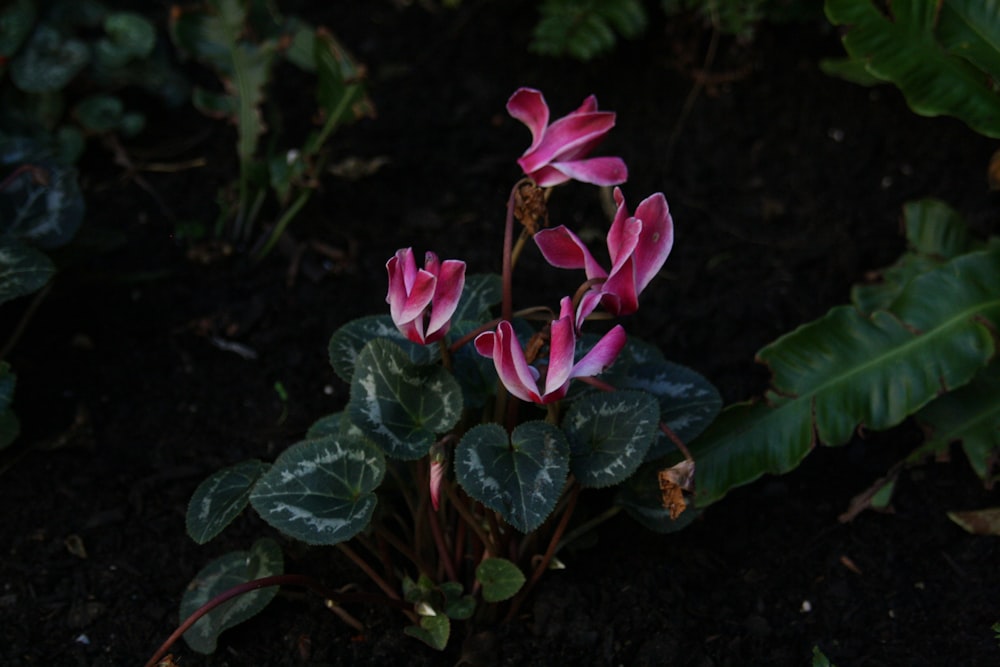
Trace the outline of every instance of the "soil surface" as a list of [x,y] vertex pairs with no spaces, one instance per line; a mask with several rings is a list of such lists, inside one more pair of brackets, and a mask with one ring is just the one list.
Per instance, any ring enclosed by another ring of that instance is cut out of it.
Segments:
[[[543,90],[556,116],[569,111],[591,92],[619,118],[601,153],[624,157],[632,175],[623,190],[631,204],[658,190],[667,194],[677,229],[673,254],[626,327],[716,383],[728,401],[748,399],[764,389],[768,371],[752,361],[760,346],[848,299],[848,288],[901,253],[900,212],[903,202],[929,196],[945,199],[983,233],[995,232],[1000,199],[986,189],[986,165],[995,146],[953,119],[916,117],[893,87],[867,89],[824,76],[817,63],[842,52],[836,34],[822,19],[763,28],[748,45],[723,37],[705,70],[712,33],[695,19],[664,20],[654,6],[646,35],[589,64],[532,56],[526,48],[536,16],[535,2],[464,2],[455,10],[384,1],[286,9],[331,28],[367,67],[378,117],[342,131],[334,144],[340,159],[385,160],[377,172],[354,180],[331,177],[291,230],[299,242],[319,241],[345,253],[335,262],[308,251],[298,273],[280,251],[254,266],[242,250],[210,264],[190,260],[191,245],[176,240],[176,221],[214,220],[216,190],[235,175],[234,132],[191,111],[151,111],[153,123],[125,149],[152,162],[207,158],[201,169],[143,173],[146,189],[95,142],[80,167],[89,207],[80,252],[61,255],[62,271],[8,358],[19,377],[15,403],[24,434],[0,459],[0,665],[142,665],[178,623],[178,603],[188,581],[212,558],[272,534],[286,547],[287,571],[312,574],[333,585],[367,582],[335,552],[293,545],[249,513],[204,547],[186,537],[183,518],[191,492],[211,471],[248,458],[272,460],[317,418],[341,408],[347,392],[327,364],[326,341],[339,324],[384,309],[384,261],[400,246],[468,260],[471,272],[498,271],[504,205],[529,133],[504,113],[506,98],[522,84]],[[884,434],[865,434],[844,448],[818,449],[795,472],[736,490],[680,533],[654,536],[624,517],[599,529],[588,548],[565,554],[568,569],[550,574],[514,623],[487,628],[463,649],[461,637],[442,655],[402,635],[403,617],[378,609],[353,609],[367,626],[361,634],[324,609],[321,600],[289,591],[251,621],[224,634],[213,657],[174,645],[178,665],[644,665],[806,665],[816,645],[837,665],[975,666],[1000,664],[1000,647],[989,627],[1000,620],[1000,538],[970,536],[949,521],[944,512],[998,505],[961,457],[903,472],[891,514],[864,513],[846,525],[836,519],[852,499],[920,441],[915,427],[907,424]],[[553,198],[553,217],[582,229],[607,224],[594,188],[567,184]],[[523,299],[553,304],[565,288],[529,251],[516,287]],[[295,109],[310,103],[311,88],[288,75],[277,92]],[[0,308],[0,339],[7,340],[30,298]],[[111,237],[121,242],[101,253],[84,244]]]

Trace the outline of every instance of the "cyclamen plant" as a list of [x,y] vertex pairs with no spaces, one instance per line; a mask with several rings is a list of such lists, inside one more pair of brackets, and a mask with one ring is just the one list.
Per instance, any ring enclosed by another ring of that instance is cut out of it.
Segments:
[[[615,124],[615,113],[598,111],[596,98],[589,96],[577,110],[550,124],[548,107],[540,91],[522,88],[509,99],[506,110],[530,129],[533,143],[517,162],[526,174],[511,190],[504,233],[502,275],[466,274],[466,263],[427,252],[421,269],[412,248],[403,248],[387,261],[389,313],[353,320],[334,333],[328,346],[333,369],[351,387],[347,408],[316,422],[304,440],[288,448],[272,465],[252,460],[215,473],[194,492],[187,518],[189,534],[201,544],[215,536],[249,504],[278,531],[309,544],[335,545],[376,584],[386,602],[411,620],[405,632],[440,650],[448,643],[452,621],[494,615],[493,606],[507,600],[506,617],[511,618],[544,572],[560,565],[557,554],[570,540],[624,509],[643,525],[662,532],[682,527],[693,511],[684,511],[695,465],[684,445],[712,421],[722,405],[718,391],[697,373],[665,360],[657,348],[628,337],[621,323],[597,333],[598,320],[632,313],[673,248],[673,222],[663,193],[645,198],[631,215],[620,188],[613,191],[617,210],[606,239],[611,268],[606,270],[575,233],[563,226],[542,229],[552,188],[569,180],[614,187],[627,180],[626,164],[618,157],[587,157]],[[264,539],[247,552],[232,553],[208,565],[191,584],[180,609],[187,621],[150,664],[182,633],[195,651],[212,652],[218,633],[262,609],[282,584],[309,587],[321,593],[344,621],[361,628],[342,604],[377,599],[371,594],[337,592],[299,575],[283,575],[281,553],[273,540]],[[532,239],[551,266],[584,271],[585,279],[577,293],[561,298],[557,311],[545,307],[513,308],[512,275],[524,245]],[[582,490],[618,486],[614,506],[592,518],[574,516]],[[514,239],[515,220],[522,224],[519,239]]]

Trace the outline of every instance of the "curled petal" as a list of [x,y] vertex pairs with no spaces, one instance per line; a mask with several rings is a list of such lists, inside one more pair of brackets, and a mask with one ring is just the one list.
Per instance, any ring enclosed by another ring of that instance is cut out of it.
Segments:
[[621,325],[617,325],[602,337],[600,341],[575,365],[571,374],[571,378],[595,376],[612,364],[626,343],[626,334],[624,329]]
[[558,161],[560,158],[573,159],[590,152],[613,127],[615,123],[615,114],[611,112],[593,112],[589,113],[573,113],[554,122],[545,131],[542,140],[532,145],[519,162],[525,172],[531,172],[550,162]]
[[446,463],[441,461],[432,460],[430,464],[429,487],[431,501],[434,511],[439,510],[439,505],[441,485],[446,471]]
[[673,224],[666,199],[662,193],[657,193],[641,201],[634,216],[642,221],[642,238],[634,253],[635,261],[635,278],[637,291],[643,290],[662,267],[671,252],[674,238]]
[[446,260],[441,265],[438,273],[436,287],[433,298],[433,305],[427,327],[428,334],[433,335],[439,333],[443,336],[447,332],[450,321],[457,307],[464,288],[465,280],[466,262],[458,260]]
[[507,321],[501,321],[495,332],[485,332],[475,338],[475,347],[480,354],[493,359],[495,367],[502,383],[511,394],[524,401],[540,403],[541,399],[538,393],[537,380],[539,376],[538,371],[527,363],[523,350],[514,333],[512,325]]
[[521,87],[509,99],[506,106],[508,113],[514,118],[525,124],[532,133],[532,143],[528,151],[534,150],[542,139],[549,119],[549,109],[541,92],[534,89]]
[[576,341],[574,315],[571,300],[565,296],[561,301],[560,317],[550,323],[550,348],[545,383],[545,395],[555,394],[568,383],[574,368],[575,345]]
[[535,243],[548,263],[557,268],[572,269],[584,268],[588,279],[603,278],[608,275],[596,261],[583,241],[564,225],[553,228],[541,230],[534,235]]
[[[540,179],[532,175],[537,184],[541,187],[549,187],[558,178],[562,182],[571,180],[603,186],[618,185],[625,182],[628,177],[628,171],[624,161],[616,157],[598,157],[583,160],[563,161],[557,161],[549,164]],[[558,176],[550,172],[557,172]]]

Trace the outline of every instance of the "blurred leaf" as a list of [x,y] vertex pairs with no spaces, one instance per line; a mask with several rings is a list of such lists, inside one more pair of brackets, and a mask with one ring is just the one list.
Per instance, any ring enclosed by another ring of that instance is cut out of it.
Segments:
[[62,89],[89,63],[89,50],[82,41],[72,38],[66,38],[57,31],[46,25],[40,25],[34,32],[25,46],[11,63],[10,76],[15,85],[23,91],[33,93],[55,92]]
[[447,645],[450,635],[450,619],[444,614],[433,616],[421,616],[419,625],[404,627],[404,634],[420,640],[436,650],[443,650]]
[[82,222],[85,204],[77,181],[75,169],[35,152],[30,143],[20,140],[0,140],[0,168],[15,169],[4,181],[0,194],[0,236],[13,237],[36,246],[48,249],[64,245],[72,239]]
[[186,512],[186,527],[188,535],[199,544],[204,544],[216,536],[238,516],[248,504],[253,486],[270,465],[257,460],[248,460],[217,471],[199,485],[192,496]]
[[131,12],[116,12],[106,15],[103,25],[106,36],[98,40],[95,45],[95,58],[102,66],[114,69],[123,67],[133,60],[139,60],[149,57],[155,47],[156,35],[154,26],[141,15]]
[[556,56],[568,55],[585,62],[610,50],[616,43],[618,34],[628,39],[639,35],[646,27],[647,17],[643,4],[638,0],[545,0],[540,7],[541,17],[535,28],[530,50],[543,55]]
[[14,239],[0,237],[0,304],[18,297],[30,294],[42,288],[52,277],[57,272],[52,262],[44,253]]
[[76,117],[84,128],[92,132],[100,133],[109,132],[118,128],[123,119],[124,105],[120,99],[111,95],[100,94],[85,97],[73,108]]
[[980,535],[987,535],[1000,536],[1000,508],[991,508],[971,511],[953,512],[946,513],[950,519],[969,533]]
[[384,456],[374,445],[363,439],[350,439],[339,436],[323,436],[294,444],[281,454],[270,468],[261,476],[252,489],[250,502],[263,519],[283,533],[309,544],[336,544],[350,539],[369,524],[377,502],[375,491],[385,475],[386,467]]
[[[36,4],[33,0],[13,0],[0,9],[0,59],[9,59],[22,45],[34,26],[37,15]],[[4,67],[0,65],[0,73]]]
[[[213,598],[235,586],[257,579],[283,573],[283,559],[280,547],[272,540],[265,538],[256,542],[249,551],[235,551],[214,560],[201,570],[188,587],[180,604],[180,618],[184,620]],[[196,652],[207,654],[214,652],[219,635],[224,631],[249,619],[261,611],[276,595],[278,586],[255,590],[234,598],[217,607],[198,620],[183,636],[188,645]]]

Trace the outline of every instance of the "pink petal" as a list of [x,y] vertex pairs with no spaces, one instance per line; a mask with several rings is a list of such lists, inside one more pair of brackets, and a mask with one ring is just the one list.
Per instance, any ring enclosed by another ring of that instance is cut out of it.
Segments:
[[536,233],[534,237],[536,244],[546,261],[554,267],[566,269],[577,269],[584,268],[588,279],[604,278],[607,274],[594,258],[585,244],[571,230],[561,225],[554,228],[544,229]]
[[597,97],[592,94],[586,98],[578,109],[570,115],[596,111],[598,107]]
[[400,266],[406,292],[408,293],[412,290],[412,286],[416,276],[417,270],[416,261],[411,247],[397,251],[396,256],[399,258]]
[[[541,399],[537,391],[537,370],[528,365],[522,348],[514,333],[512,325],[507,321],[501,321],[495,333],[489,332],[478,335],[475,341],[476,350],[485,356],[492,358],[500,380],[510,393],[521,400],[539,403]],[[488,354],[484,350],[489,342],[493,342],[492,349]]]
[[577,331],[579,331],[586,319],[596,308],[602,302],[603,294],[599,288],[597,289],[592,288],[585,293],[581,299],[575,316],[575,320]]
[[544,188],[551,187],[562,184],[571,180],[571,177],[564,174],[554,167],[547,165],[534,171],[524,170],[525,174],[533,179],[538,186]]
[[464,288],[466,263],[459,260],[446,260],[440,265],[430,318],[427,327],[427,332],[432,336],[440,330],[442,335],[447,332],[447,326],[457,307]]
[[637,291],[641,291],[647,286],[662,267],[670,253],[674,238],[673,225],[666,199],[662,193],[657,193],[641,201],[634,216],[642,221],[643,229],[640,242],[634,254],[635,262],[635,280]]
[[[621,184],[628,179],[628,171],[624,161],[617,157],[599,157],[582,160],[563,162],[556,162],[549,165],[552,169],[558,170],[563,176],[563,181],[570,179],[592,184],[606,186]],[[550,187],[532,173],[533,178],[540,187]],[[554,180],[549,176],[548,181]]]
[[403,322],[407,322],[421,317],[427,307],[431,304],[436,287],[437,279],[433,274],[420,269],[416,274],[411,288],[408,292],[403,303],[390,303],[390,308],[393,320],[397,325]]
[[442,481],[444,477],[446,469],[446,465],[442,462],[435,461],[431,461],[430,467],[429,486],[431,500],[434,511],[439,509],[440,490]]
[[508,113],[514,118],[525,124],[532,133],[532,143],[527,152],[533,151],[542,139],[549,119],[549,109],[541,92],[534,89],[521,87],[509,99],[506,106]]
[[550,349],[545,384],[545,395],[552,394],[568,383],[573,366],[575,351],[575,325],[571,300],[565,296],[561,301],[561,316],[550,324]]
[[585,150],[592,150],[601,139],[608,133],[615,123],[615,114],[611,112],[594,112],[569,115],[557,120],[546,129],[540,141],[535,141],[519,162],[526,171],[533,171],[562,156],[569,158],[581,157]]
[[634,259],[629,257],[618,272],[612,275],[601,285],[602,303],[609,312],[615,315],[627,315],[636,312],[638,308],[638,292],[635,281]]
[[615,231],[619,232],[616,236],[613,244],[610,233],[608,239],[609,254],[612,258],[612,267],[609,275],[613,276],[622,271],[626,262],[630,260],[637,249],[641,244],[641,235],[643,228],[643,222],[631,216]]
[[606,334],[598,342],[574,367],[570,378],[595,376],[612,364],[624,346],[626,341],[625,329],[621,325],[617,325]]

